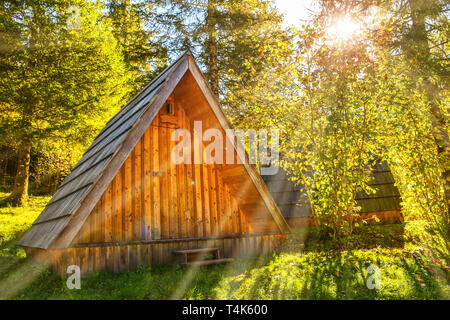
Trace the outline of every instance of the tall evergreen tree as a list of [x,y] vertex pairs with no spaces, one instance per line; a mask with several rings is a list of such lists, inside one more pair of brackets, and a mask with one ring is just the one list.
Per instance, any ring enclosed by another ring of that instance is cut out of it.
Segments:
[[106,4],[108,11],[108,16],[112,21],[113,29],[113,33],[120,46],[127,69],[134,74],[130,79],[130,85],[137,91],[158,73],[167,64],[167,51],[161,44],[156,41],[155,35],[151,27],[147,24],[152,24],[155,13],[153,2],[137,0],[135,1],[129,0],[107,0]]
[[86,142],[113,111],[118,109],[122,97],[130,91],[127,86],[128,74],[111,30],[111,25],[107,19],[102,19],[101,7],[99,3],[82,0],[26,0],[24,1],[4,1],[0,5],[0,137],[18,150],[18,168],[12,192],[3,202],[19,205],[25,205],[27,198],[30,158],[31,149],[51,145],[63,139],[67,142],[71,141]]
[[171,1],[156,1],[159,9],[158,19],[159,33],[164,37],[168,47],[172,51],[178,52],[188,48],[196,55],[201,66],[204,70],[212,90],[221,101],[237,126],[246,126],[245,121],[252,118],[243,115],[249,115],[248,106],[250,102],[261,106],[267,102],[266,98],[270,91],[263,89],[275,86],[275,81],[281,81],[288,72],[288,61],[293,53],[291,45],[291,34],[283,28],[282,17],[270,1],[266,0],[227,1],[223,0],[196,0],[182,1],[175,0]]

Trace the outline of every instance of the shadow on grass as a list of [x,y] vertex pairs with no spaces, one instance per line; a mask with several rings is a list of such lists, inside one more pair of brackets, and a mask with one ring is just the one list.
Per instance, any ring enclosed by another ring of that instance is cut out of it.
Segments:
[[[429,268],[426,259],[419,253],[404,248],[403,225],[370,226],[356,233],[345,243],[336,244],[320,235],[316,230],[300,230],[287,241],[284,253],[267,257],[247,258],[241,257],[231,264],[199,268],[177,297],[183,299],[392,299],[437,299],[446,297],[443,287],[448,284],[448,275]],[[47,271],[36,272],[35,276],[11,297],[21,299],[169,299],[177,292],[189,271],[188,268],[177,265],[142,267],[135,271],[118,274],[107,272],[98,272],[83,278],[81,290],[68,290],[65,281]],[[15,245],[23,232],[18,232],[11,241],[4,243],[0,246],[0,284],[7,279],[19,278],[18,270],[25,269],[29,260],[25,258],[23,251]],[[378,290],[370,290],[367,285],[370,275],[366,269],[372,265],[379,267],[382,287]]]
[[6,277],[12,272],[20,267],[20,266],[27,261],[24,250],[20,248],[17,244],[18,240],[22,237],[25,232],[23,231],[19,231],[14,234],[13,240],[6,241],[0,244],[0,281]]
[[325,232],[316,227],[307,227],[293,228],[291,233],[287,238],[283,249],[289,252],[294,252],[305,251],[310,252],[340,250],[367,249],[380,248],[404,248],[407,241],[405,234],[405,226],[402,222],[397,224],[375,225],[368,225],[356,229],[353,234],[342,239],[334,240]]
[[[449,299],[449,274],[441,267],[431,267],[428,259],[418,250],[405,248],[407,240],[404,236],[404,224],[393,224],[361,227],[351,236],[340,242],[334,242],[315,228],[305,229],[296,229],[288,238],[284,249],[285,253],[277,257],[265,267],[251,270],[235,281],[230,298],[265,299]],[[380,289],[369,289],[368,282],[373,284],[375,277],[373,270],[367,270],[371,265],[380,276]]]
[[[314,252],[299,254],[283,254],[266,267],[252,270],[234,285],[235,292],[231,294],[230,298],[265,299],[449,299],[443,289],[449,283],[445,283],[445,275],[433,274],[428,270],[424,261],[417,258],[415,254],[403,249],[379,249],[377,253],[370,250],[339,251],[334,253]],[[369,289],[368,282],[373,283],[374,272],[369,272],[367,268],[372,265],[378,268],[380,276],[380,289]]]

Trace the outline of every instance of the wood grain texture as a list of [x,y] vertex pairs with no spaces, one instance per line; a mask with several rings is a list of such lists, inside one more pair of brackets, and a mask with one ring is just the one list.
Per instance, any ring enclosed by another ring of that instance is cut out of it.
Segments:
[[94,272],[108,270],[116,273],[135,270],[140,266],[146,266],[179,262],[173,252],[180,250],[215,247],[219,249],[221,258],[237,258],[247,256],[264,256],[273,252],[280,252],[286,235],[245,235],[228,238],[206,239],[184,241],[177,239],[163,242],[122,245],[114,245],[70,248],[55,250],[47,250],[28,248],[26,250],[27,255],[32,257],[40,263],[48,265],[51,270],[63,278],[67,276],[67,267],[71,265],[79,265],[82,276]]
[[[277,232],[277,228],[271,220],[270,216],[266,215],[267,219],[253,218],[254,211],[264,211],[264,203],[259,202],[259,206],[245,204],[258,200],[240,197],[238,201],[224,178],[236,173],[240,175],[245,174],[245,170],[234,165],[216,164],[193,164],[187,163],[175,164],[171,158],[171,152],[177,141],[171,141],[171,134],[175,128],[185,128],[194,135],[190,117],[185,111],[182,104],[170,99],[170,103],[174,103],[177,123],[165,123],[160,116],[155,117],[110,184],[79,232],[74,243],[90,243],[124,241],[170,239],[201,237],[212,237],[243,234],[249,233],[248,223],[254,221],[253,231]],[[191,151],[191,156],[196,152],[203,152],[205,145],[195,142]],[[166,109],[162,108],[160,113],[164,114]]]

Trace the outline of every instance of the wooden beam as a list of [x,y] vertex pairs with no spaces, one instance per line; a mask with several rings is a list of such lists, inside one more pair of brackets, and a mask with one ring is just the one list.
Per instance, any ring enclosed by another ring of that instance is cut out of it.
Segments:
[[259,237],[265,235],[280,235],[274,232],[270,232],[268,233],[261,233],[247,234],[233,235],[219,236],[205,237],[183,238],[166,239],[154,240],[145,240],[127,241],[113,242],[91,243],[85,243],[75,244],[70,247],[72,248],[79,248],[98,247],[117,246],[121,246],[143,244],[171,243],[182,242],[192,242],[208,240],[234,239],[243,238],[248,238]]

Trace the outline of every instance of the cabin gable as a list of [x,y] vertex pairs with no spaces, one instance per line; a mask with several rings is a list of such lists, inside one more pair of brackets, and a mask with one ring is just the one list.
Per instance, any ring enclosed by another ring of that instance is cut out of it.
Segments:
[[[102,130],[19,243],[29,255],[50,264],[54,270],[63,275],[67,266],[79,265],[82,273],[106,269],[119,272],[134,269],[139,265],[159,264],[173,261],[175,252],[188,249],[207,248],[219,251],[227,258],[242,254],[263,254],[278,250],[289,228],[255,167],[249,164],[245,150],[237,139],[228,147],[229,138],[225,131],[232,127],[190,54],[186,53],[157,77],[115,115]],[[203,133],[216,128],[227,141],[213,152],[221,151],[224,156],[231,150],[232,163],[210,162],[203,157],[213,139],[203,139]],[[190,161],[177,163],[171,160],[171,152],[179,141],[171,139],[172,133],[180,128],[191,135]],[[195,161],[198,154],[202,155],[202,161]]]
[[[186,129],[194,141],[194,121],[202,121],[202,133],[211,128],[220,129],[220,124],[211,111],[207,102],[193,81],[192,75],[188,73],[183,78],[150,124],[110,183],[81,228],[74,240],[73,245],[92,243],[126,243],[145,240],[176,239],[214,237],[266,232],[275,233],[280,232],[250,179],[246,174],[243,164],[207,164],[204,158],[201,164],[195,164],[195,155],[200,153],[204,155],[208,142],[203,142],[201,148],[193,141],[190,152],[190,163],[175,164],[171,159],[171,152],[178,142],[171,139],[176,129]],[[234,151],[235,162],[239,156]],[[225,158],[226,152],[224,143],[223,154]]]

